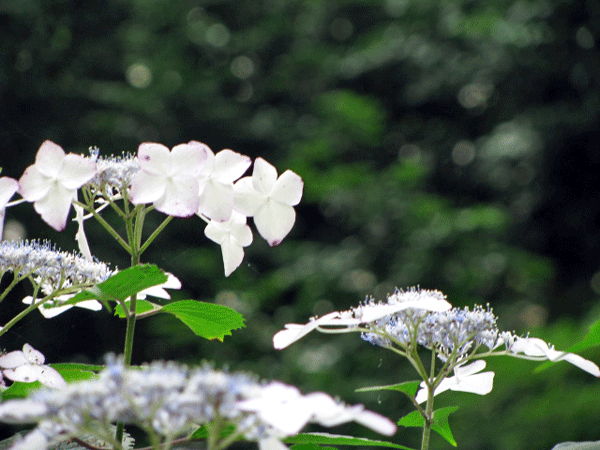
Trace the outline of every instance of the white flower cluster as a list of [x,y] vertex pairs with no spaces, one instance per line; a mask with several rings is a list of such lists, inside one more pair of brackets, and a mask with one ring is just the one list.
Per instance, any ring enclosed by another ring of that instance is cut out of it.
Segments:
[[48,295],[59,290],[71,287],[88,287],[100,283],[112,275],[113,271],[104,263],[88,259],[76,254],[58,250],[48,242],[30,241],[4,241],[0,243],[0,273],[13,272],[16,277],[31,276],[34,282],[40,286],[43,293]]
[[[31,202],[44,221],[60,232],[65,228],[72,204],[77,200],[77,191],[84,186],[90,189],[96,200],[102,204],[97,210],[103,208],[107,203],[126,196],[135,205],[151,204],[159,211],[171,216],[186,217],[197,215],[206,221],[205,235],[221,246],[226,277],[242,263],[245,248],[252,243],[252,233],[246,222],[248,217],[252,217],[259,233],[272,246],[278,245],[291,230],[296,218],[294,207],[300,202],[303,191],[303,181],[297,174],[289,170],[278,176],[276,168],[261,158],[256,158],[251,176],[241,177],[253,162],[249,157],[228,149],[215,153],[205,144],[195,141],[175,146],[172,150],[159,143],[141,143],[136,156],[128,156],[100,158],[97,149],[91,148],[89,157],[65,153],[61,147],[50,141],[45,141],[38,150],[35,163],[27,168],[19,181],[6,177],[0,178],[0,237],[5,210],[11,197],[18,191],[24,200]],[[84,220],[80,217],[80,228]]]
[[57,441],[90,434],[111,443],[110,424],[117,422],[136,425],[169,442],[176,437],[189,432],[191,427],[215,421],[225,421],[234,425],[238,436],[261,443],[261,448],[279,449],[284,447],[280,440],[297,433],[309,422],[330,426],[355,421],[383,434],[392,435],[397,427],[386,418],[364,409],[361,405],[348,406],[336,401],[324,393],[301,394],[297,388],[279,382],[261,383],[252,375],[219,371],[207,365],[192,369],[170,362],[157,362],[138,368],[126,368],[113,358],[96,379],[72,384],[61,390],[39,390],[27,399],[11,400],[0,404],[0,421],[11,423],[38,423],[37,427],[26,438],[11,448],[22,450],[29,449],[42,450]]

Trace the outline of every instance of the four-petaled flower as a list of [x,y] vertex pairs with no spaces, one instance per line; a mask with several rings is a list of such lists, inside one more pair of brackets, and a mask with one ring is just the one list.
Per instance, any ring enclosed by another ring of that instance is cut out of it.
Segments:
[[138,162],[140,169],[132,178],[130,196],[132,203],[137,204],[153,203],[157,210],[171,216],[188,217],[196,213],[199,205],[198,183],[197,178],[207,159],[207,150],[203,144],[192,142],[175,146],[171,151],[164,145],[157,143],[142,143],[138,149]]
[[261,236],[272,246],[278,245],[291,229],[295,221],[295,211],[293,207],[300,202],[303,190],[303,182],[300,176],[289,170],[285,171],[278,179],[276,168],[261,158],[257,158],[254,163],[253,173],[251,177],[243,177],[234,184],[235,194],[235,209],[248,217],[254,216],[254,222]]
[[60,374],[53,368],[44,364],[45,358],[43,354],[28,344],[24,344],[22,351],[13,351],[1,356],[0,357],[0,369],[5,377],[11,380],[30,383],[31,382],[37,381],[51,388],[61,388],[66,387],[66,383]]
[[220,222],[212,220],[207,225],[204,232],[207,237],[221,246],[225,273],[226,277],[230,275],[242,262],[244,255],[243,247],[249,246],[252,242],[253,238],[252,233],[249,227],[246,223],[246,216],[233,211],[229,220],[225,222]]
[[19,192],[24,199],[30,202],[34,202],[34,208],[41,216],[44,221],[57,231],[61,231],[66,227],[66,223],[72,202],[76,197],[77,189],[91,179],[96,174],[96,167],[94,162],[79,155],[73,154],[65,154],[63,148],[48,140],[43,142],[36,156],[36,163],[27,168],[19,181]]
[[[485,395],[492,391],[493,386],[494,372],[488,371],[482,373],[478,373],[486,367],[486,362],[482,360],[477,360],[472,363],[467,365],[457,365],[454,369],[455,376],[443,379],[434,392],[435,396],[447,390],[458,391],[473,393],[480,395]],[[421,403],[427,400],[428,396],[428,390],[424,380],[420,385],[420,389],[415,398],[417,403]]]

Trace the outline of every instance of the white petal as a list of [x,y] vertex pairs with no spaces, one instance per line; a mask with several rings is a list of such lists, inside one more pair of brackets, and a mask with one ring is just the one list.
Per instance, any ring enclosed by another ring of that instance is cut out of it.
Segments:
[[341,317],[339,312],[332,312],[318,319],[309,321],[306,325],[292,324],[286,324],[285,329],[280,331],[273,336],[273,344],[275,349],[283,349],[308,334],[322,324],[330,326],[334,319]]
[[41,145],[36,155],[35,165],[41,174],[53,178],[57,177],[61,170],[62,169],[65,156],[65,152],[60,146],[51,141],[46,140]]
[[456,367],[455,367],[454,371],[457,378],[463,378],[471,375],[481,371],[486,367],[486,363],[483,359],[479,359],[472,362],[472,363],[465,365],[462,364]]
[[205,184],[203,192],[201,193],[197,212],[217,221],[223,222],[229,220],[233,211],[234,195],[232,184],[224,184],[211,178]]
[[[449,389],[455,391],[459,391],[473,393],[480,395],[487,395],[493,388],[494,372],[490,371],[471,375],[465,379],[460,381]],[[436,389],[436,396],[438,393]]]
[[258,231],[261,235],[272,247],[280,244],[283,239],[291,230],[294,224],[296,216],[295,211],[293,207],[270,199],[268,199],[258,210],[254,217],[254,221]]
[[251,164],[252,162],[249,157],[228,149],[226,149],[219,152],[215,155],[214,168],[214,176],[220,181],[224,183],[232,183],[242,176]]
[[384,435],[389,436],[393,435],[396,431],[397,427],[392,421],[385,417],[371,411],[363,410],[353,419],[358,423],[376,432]]
[[76,190],[69,190],[57,183],[53,183],[45,197],[39,200],[34,203],[34,208],[46,223],[56,230],[61,231],[65,229],[72,202],[76,194]]
[[145,142],[139,145],[138,150],[138,162],[140,169],[148,174],[166,176],[170,171],[170,150],[165,146],[158,143]]
[[15,193],[19,187],[18,183],[15,179],[8,177],[0,177],[0,209],[3,209]]
[[57,178],[66,189],[77,189],[91,179],[92,179],[96,172],[96,164],[91,160],[75,154],[67,154],[64,159],[63,166]]
[[542,340],[538,338],[519,338],[511,345],[510,350],[515,353],[522,353],[528,356],[547,357],[549,349],[548,344]]
[[49,304],[43,304],[37,308],[40,313],[41,313],[44,318],[49,319],[53,318],[72,308],[74,305],[53,306]]
[[193,215],[197,212],[199,203],[198,188],[198,181],[192,176],[178,179],[167,179],[166,187],[163,196],[154,202],[154,204],[157,210],[171,216],[180,217],[188,217]]
[[219,245],[226,240],[230,233],[229,229],[220,224],[222,223],[211,220],[205,228],[204,233],[208,238]]
[[43,198],[48,192],[51,186],[52,180],[41,173],[35,165],[32,165],[27,168],[19,180],[19,192],[26,201],[33,202]]
[[302,178],[295,173],[287,169],[279,178],[274,185],[271,192],[270,197],[278,201],[279,202],[293,206],[298,204],[302,198],[303,186],[304,184]]
[[44,366],[25,364],[27,365],[20,366],[13,369],[7,369],[3,371],[4,376],[9,379],[15,381],[30,383],[38,380],[42,372]]
[[180,175],[181,176],[191,176],[195,177],[199,176],[204,165],[207,159],[207,149],[208,147],[200,143],[193,141],[187,144],[181,144],[173,147],[171,154],[171,173]]
[[269,195],[277,179],[277,172],[274,166],[273,166],[265,160],[259,157],[255,160],[252,178],[253,188],[258,192],[266,196]]
[[239,267],[243,260],[244,254],[243,247],[235,242],[230,238],[221,244],[222,254],[224,265],[225,276],[228,277],[233,271]]
[[15,368],[27,364],[27,359],[22,351],[13,351],[1,356],[0,357],[0,368],[4,368],[6,369],[11,368]]
[[237,181],[234,186],[234,209],[240,213],[248,217],[253,216],[260,207],[266,200],[265,195],[257,192],[253,186],[251,177],[244,177]]
[[270,437],[265,439],[260,439],[258,442],[259,450],[289,450],[287,446],[281,442],[278,438],[274,437]]
[[35,429],[29,433],[22,439],[16,441],[10,448],[12,450],[46,450],[49,444],[48,440],[46,436],[40,429]]
[[47,413],[47,407],[42,403],[27,399],[20,399],[18,400],[10,400],[0,403],[0,420],[7,423],[25,423],[34,422],[37,418],[41,417]]
[[133,204],[145,204],[155,202],[163,196],[167,187],[167,180],[165,176],[152,174],[140,170],[132,176],[131,186],[129,190],[130,197]]
[[35,364],[40,365],[44,363],[45,359],[44,355],[42,353],[35,349],[30,345],[26,343],[23,347],[23,353],[29,364]]
[[99,311],[102,309],[102,305],[99,301],[95,300],[85,300],[75,304],[74,306],[94,311]]
[[171,297],[169,293],[164,289],[181,289],[181,283],[179,279],[170,273],[166,273],[168,277],[167,281],[165,283],[142,290],[138,293],[138,297],[141,298],[147,296],[151,296],[166,299],[170,299]]
[[38,377],[38,381],[44,385],[51,388],[60,389],[66,387],[67,385],[65,381],[58,371],[53,368],[49,366],[45,365],[46,366],[41,366],[42,370]]

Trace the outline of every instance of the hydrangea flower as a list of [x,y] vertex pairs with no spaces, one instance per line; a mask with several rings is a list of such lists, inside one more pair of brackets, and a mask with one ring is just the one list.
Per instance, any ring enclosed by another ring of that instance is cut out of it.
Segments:
[[203,144],[192,142],[175,146],[171,151],[164,145],[157,143],[141,143],[138,149],[138,162],[140,170],[133,175],[129,192],[132,203],[137,204],[153,203],[157,210],[171,216],[188,217],[196,213],[199,205],[198,183],[197,178],[208,157],[207,150]]
[[124,367],[121,363],[112,360],[96,379],[70,384],[60,391],[38,390],[26,399],[10,400],[0,404],[0,421],[11,423],[37,423],[37,427],[23,440],[19,449],[43,450],[57,441],[90,434],[89,423],[99,423],[94,429],[98,438],[110,441],[114,436],[104,436],[101,432],[111,433],[109,425],[115,422],[134,424],[170,442],[172,438],[189,433],[190,426],[196,426],[218,420],[228,421],[236,427],[235,434],[248,440],[259,442],[261,447],[271,449],[284,447],[280,439],[295,434],[309,422],[329,426],[352,421],[356,421],[380,433],[391,435],[397,430],[395,424],[384,417],[366,410],[361,405],[347,406],[322,393],[303,395],[294,387],[278,382],[264,383],[247,374],[218,371],[207,365],[192,369],[173,363],[156,362],[138,369]]
[[338,332],[353,331],[361,324],[371,324],[383,318],[392,317],[403,310],[416,311],[443,311],[452,308],[441,292],[433,290],[422,290],[413,288],[407,291],[396,290],[393,294],[388,296],[386,303],[378,302],[369,299],[362,305],[347,311],[330,313],[320,318],[313,318],[305,325],[293,324],[286,324],[285,329],[278,332],[273,338],[274,347],[279,350],[288,346],[314,330],[323,329],[327,327],[336,327]]
[[251,177],[243,177],[235,183],[235,210],[249,217],[253,216],[256,227],[263,238],[272,246],[277,246],[291,230],[295,221],[295,211],[293,207],[300,202],[303,190],[303,181],[297,174],[289,170],[285,171],[278,179],[276,168],[261,158],[257,158],[254,163],[253,173]]
[[[477,360],[467,365],[459,364],[454,369],[455,376],[444,378],[434,392],[435,396],[447,390],[458,391],[473,393],[480,395],[485,395],[492,391],[493,386],[494,372],[488,371],[479,374],[486,366],[486,362],[482,360]],[[424,380],[420,385],[420,389],[417,393],[415,399],[416,403],[421,403],[427,400],[428,396],[428,389]]]
[[246,223],[246,217],[234,211],[229,220],[222,222],[211,220],[207,225],[204,232],[207,237],[221,246],[225,273],[226,277],[230,275],[242,262],[244,255],[243,247],[249,246],[252,242],[253,238],[250,228]]
[[66,387],[66,383],[60,374],[50,366],[44,365],[45,359],[43,354],[28,344],[24,344],[22,351],[13,351],[4,355],[0,356],[0,369],[5,377],[13,381],[17,381],[29,383],[37,381],[51,388],[62,388]]
[[58,231],[62,231],[66,226],[67,218],[73,201],[79,188],[93,177],[96,172],[96,167],[93,161],[76,154],[65,154],[63,148],[48,140],[43,142],[37,153],[35,164],[27,168],[19,181],[19,192],[24,199],[30,202],[34,202],[34,207],[45,222]]
[[13,272],[16,277],[22,277],[31,276],[34,282],[41,285],[41,290],[46,296],[58,290],[73,287],[85,288],[100,283],[112,275],[113,271],[104,263],[87,259],[77,254],[56,250],[49,242],[29,241],[5,241],[0,244],[0,273]]
[[199,142],[194,143],[201,146],[205,149],[207,156],[207,160],[198,177],[200,202],[199,202],[198,213],[218,222],[223,222],[229,220],[233,211],[234,201],[234,196],[233,183],[242,176],[251,164],[251,159],[247,156],[235,152],[229,149],[222,150],[215,155],[209,147]]

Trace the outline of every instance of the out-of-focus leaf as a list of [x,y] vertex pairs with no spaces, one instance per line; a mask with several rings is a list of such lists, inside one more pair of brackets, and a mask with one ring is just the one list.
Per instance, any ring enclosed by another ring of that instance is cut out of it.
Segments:
[[356,392],[364,392],[384,390],[390,390],[399,391],[405,393],[408,397],[414,398],[419,387],[420,381],[409,381],[398,384],[382,386],[376,386],[357,389],[356,388]]
[[303,433],[282,440],[288,444],[305,444],[328,445],[366,446],[379,447],[386,447],[407,450],[411,450],[410,448],[397,444],[385,441],[376,440],[372,440],[364,438],[359,438],[351,436],[337,435],[325,433]]

